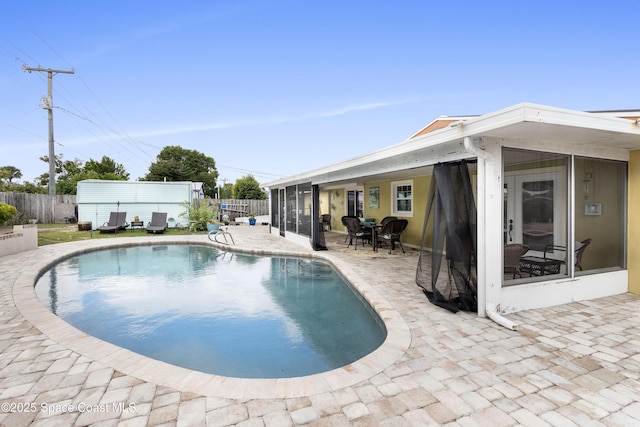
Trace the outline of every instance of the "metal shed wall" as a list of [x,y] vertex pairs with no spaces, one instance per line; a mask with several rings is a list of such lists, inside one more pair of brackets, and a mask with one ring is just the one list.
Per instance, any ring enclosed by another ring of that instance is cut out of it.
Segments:
[[77,192],[78,214],[78,221],[92,221],[92,230],[108,222],[111,211],[127,212],[126,222],[130,223],[136,215],[145,225],[151,220],[152,212],[166,212],[170,228],[188,224],[188,220],[179,215],[185,211],[183,203],[192,201],[192,182],[159,182],[92,180],[85,180],[78,183]]

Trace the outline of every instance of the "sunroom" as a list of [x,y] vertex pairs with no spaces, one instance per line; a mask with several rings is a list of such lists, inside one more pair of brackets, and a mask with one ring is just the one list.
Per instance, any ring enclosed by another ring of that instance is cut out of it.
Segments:
[[[272,232],[300,243],[317,247],[321,232],[320,215],[331,214],[333,231],[342,232],[341,216],[379,217],[393,215],[410,219],[403,243],[428,251],[432,249],[433,221],[428,217],[431,186],[436,184],[433,170],[441,165],[463,163],[468,170],[475,215],[472,280],[476,294],[478,314],[507,313],[640,290],[640,276],[629,262],[640,247],[634,236],[640,232],[630,219],[640,211],[640,202],[632,197],[640,179],[635,171],[640,163],[639,111],[582,112],[524,103],[485,115],[469,117],[442,117],[401,143],[323,168],[269,183]],[[516,245],[525,249],[513,263],[510,254]]]

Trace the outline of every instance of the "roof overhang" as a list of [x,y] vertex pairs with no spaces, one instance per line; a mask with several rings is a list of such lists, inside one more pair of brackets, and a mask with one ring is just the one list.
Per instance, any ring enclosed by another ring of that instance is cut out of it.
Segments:
[[623,159],[628,158],[629,151],[640,149],[640,128],[638,120],[617,117],[610,112],[606,114],[582,112],[526,103],[522,103],[496,112],[451,123],[446,127],[417,137],[413,137],[394,145],[322,168],[267,183],[266,187],[280,187],[308,182],[315,184],[335,184],[374,181],[378,178],[391,179],[427,174],[431,166],[437,163],[476,157],[476,155],[466,150],[464,144],[465,137],[497,139],[502,145],[569,153]]

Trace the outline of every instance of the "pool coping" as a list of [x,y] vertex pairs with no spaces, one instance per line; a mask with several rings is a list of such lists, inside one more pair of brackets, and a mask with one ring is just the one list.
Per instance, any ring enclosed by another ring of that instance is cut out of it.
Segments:
[[[155,236],[151,239],[143,239],[139,237],[93,240],[56,245],[55,253],[41,258],[18,276],[13,286],[13,299],[17,309],[31,324],[52,340],[64,347],[123,373],[146,381],[178,390],[213,397],[244,399],[275,399],[301,397],[339,390],[375,376],[400,359],[410,346],[411,334],[408,326],[398,311],[392,306],[342,259],[327,252],[305,252],[270,250],[248,250],[211,242],[204,236]],[[68,257],[96,250],[123,247],[151,245],[156,244],[200,244],[247,254],[319,258],[329,261],[361,295],[379,316],[387,331],[386,339],[376,350],[348,365],[325,372],[301,377],[256,379],[227,377],[195,371],[150,358],[99,339],[77,329],[55,315],[40,302],[34,290],[37,279],[55,262]]]

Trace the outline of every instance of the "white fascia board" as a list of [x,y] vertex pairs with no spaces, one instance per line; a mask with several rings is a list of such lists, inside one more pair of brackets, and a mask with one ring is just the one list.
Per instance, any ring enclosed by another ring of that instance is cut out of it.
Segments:
[[[328,166],[267,183],[265,187],[279,187],[312,181],[313,182],[324,182],[361,177],[362,173],[357,171],[362,168],[367,169],[370,174],[389,172],[397,170],[393,166],[393,159],[411,153],[418,152],[432,147],[434,152],[440,152],[438,145],[443,151],[448,150],[443,146],[448,143],[452,146],[450,150],[453,155],[459,151],[464,152],[462,145],[462,140],[457,132],[449,128],[444,128],[418,138],[408,139],[394,145],[387,147]],[[443,161],[441,155],[435,154],[430,163],[428,160],[420,162],[417,158],[415,163],[403,168],[418,167]],[[384,164],[388,166],[372,170],[369,165]]]
[[639,135],[640,131],[637,122],[627,119],[614,116],[569,110],[530,104],[526,104],[526,121],[544,122],[554,124],[578,127],[589,129],[618,132]]
[[640,110],[608,110],[604,111],[589,111],[589,113],[614,117],[640,117]]
[[[490,134],[499,134],[499,130],[520,123],[538,123],[604,131],[640,136],[640,130],[637,122],[621,118],[558,108],[528,103],[522,103],[491,113],[458,121],[445,128],[439,129],[416,138],[409,138],[399,143],[322,168],[267,183],[266,187],[278,187],[306,182],[327,182],[361,176],[356,170],[368,164],[384,164],[384,161],[400,157],[409,153],[426,153],[430,147],[435,153],[442,151],[435,147],[441,146],[445,152],[447,144],[452,151],[452,157],[461,157],[456,155],[458,144],[461,148],[464,137],[484,136]],[[431,159],[423,158],[412,167],[417,167],[436,163],[443,160],[437,155]],[[383,173],[393,169],[379,168],[377,173]],[[372,175],[377,172],[370,170]],[[528,135],[522,135],[523,140]]]
[[[640,129],[637,122],[627,119],[618,117],[611,115],[597,114],[528,103],[519,104],[518,110],[521,111],[521,116],[523,122],[543,123],[603,131],[608,131],[633,135],[640,135]],[[509,115],[509,108],[481,117],[490,119],[501,114]],[[520,115],[518,111],[516,115]]]
[[[266,187],[277,187],[312,181],[319,177],[325,177],[343,171],[408,153],[422,150],[444,144],[450,143],[462,145],[464,136],[469,136],[468,126],[480,121],[479,132],[482,130],[485,116],[480,116],[455,123],[445,128],[439,129],[419,137],[408,138],[399,143],[325,167],[267,183]],[[522,121],[522,114],[512,114],[512,117],[503,118],[497,126],[503,126]],[[497,124],[489,122],[489,127],[493,128]],[[489,116],[495,115],[502,112],[496,112]],[[319,179],[326,182],[326,178]]]
[[[472,138],[476,136],[501,139],[503,145],[561,153],[603,157],[620,160],[627,160],[629,149],[640,149],[640,129],[635,121],[611,116],[600,116],[593,114],[533,104],[525,103],[473,119],[450,125],[459,130],[461,137],[467,136]],[[537,128],[538,123],[544,127]]]
[[640,128],[635,121],[618,117],[570,110],[530,103],[522,103],[517,105],[478,117],[469,119],[465,121],[450,125],[452,127],[457,127],[468,136],[481,135],[511,125],[523,122],[550,124],[612,132],[625,133],[632,135],[640,135]]

